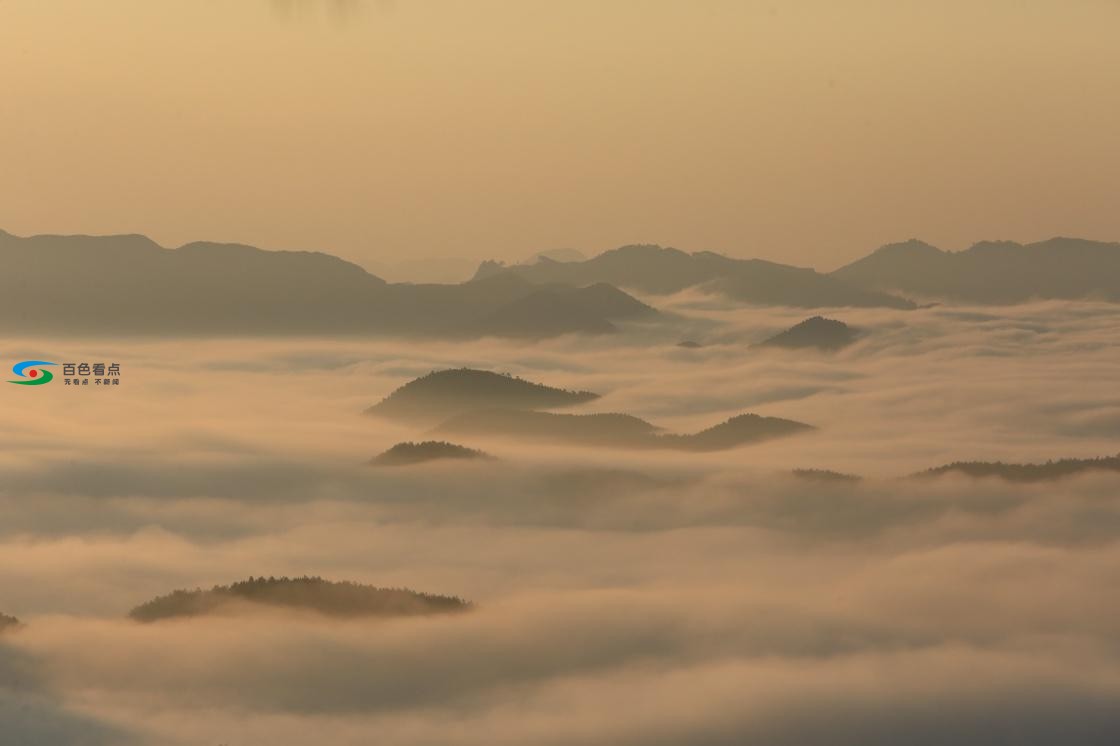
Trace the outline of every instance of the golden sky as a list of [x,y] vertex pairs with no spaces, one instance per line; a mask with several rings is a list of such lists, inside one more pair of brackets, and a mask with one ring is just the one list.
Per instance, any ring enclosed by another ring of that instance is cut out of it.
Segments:
[[982,239],[1036,240],[1063,234],[1120,241],[1120,3],[1102,0],[960,2],[755,0],[379,0],[0,0],[0,227],[16,234],[142,232],[169,246],[196,239],[241,241],[272,248],[320,248],[362,263],[444,256],[518,258],[540,249],[572,246],[592,253],[625,243],[653,242],[831,269],[883,243],[917,236],[951,249]]

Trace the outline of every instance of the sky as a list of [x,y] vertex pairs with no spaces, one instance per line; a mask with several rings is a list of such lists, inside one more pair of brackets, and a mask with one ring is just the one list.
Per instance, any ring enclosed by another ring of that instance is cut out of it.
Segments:
[[654,243],[833,269],[887,242],[917,237],[953,250],[983,239],[1039,240],[1058,235],[1120,240],[1120,137],[1120,46],[1115,43],[1120,3],[1103,0],[948,2],[783,0],[631,0],[548,2],[533,0],[271,0],[0,0],[0,228],[13,233],[145,233],[168,247],[200,239],[325,250],[369,267],[420,259],[520,259],[542,249],[573,247],[590,254],[628,243]]
[[[1096,471],[1035,483],[915,474],[956,460],[1026,462],[1114,456],[1120,436],[1120,305],[1086,298],[990,306],[807,309],[745,305],[693,288],[655,299],[660,318],[619,323],[619,333],[542,339],[353,337],[6,336],[0,361],[118,362],[120,386],[0,385],[0,613],[23,624],[0,623],[0,741],[101,746],[225,744],[451,746],[891,746],[1120,743],[1120,474]],[[325,250],[373,269],[507,259],[567,246],[589,253],[645,241],[832,269],[887,242],[916,237],[956,250],[982,239],[1040,240],[1059,234],[1120,241],[1120,2],[1099,0],[787,0],[0,0],[0,228],[14,233],[145,233],[168,247],[199,239]],[[473,432],[459,441],[495,458],[394,468],[369,463],[396,443],[442,437],[440,429],[361,414],[407,382],[436,369],[479,368],[602,396],[568,412],[634,415],[671,434],[696,433],[748,412],[810,424],[799,434],[714,453],[545,442]],[[197,618],[141,625],[128,610],[159,595],[252,577],[306,575],[465,597],[474,607],[456,616],[348,619],[240,605]],[[813,313],[844,319],[859,339],[834,353],[755,346]]]

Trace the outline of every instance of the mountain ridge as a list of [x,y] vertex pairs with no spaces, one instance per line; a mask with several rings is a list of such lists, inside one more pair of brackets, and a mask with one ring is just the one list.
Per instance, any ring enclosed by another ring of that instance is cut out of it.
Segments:
[[1025,244],[1010,241],[980,241],[961,251],[945,251],[916,240],[887,245],[832,272],[830,276],[869,290],[901,292],[917,297],[933,298],[982,304],[1009,304],[1040,300],[1067,300],[1099,298],[1114,302],[1120,301],[1120,243],[1061,237]]
[[903,298],[855,287],[810,268],[796,267],[760,259],[739,259],[708,251],[689,253],[679,249],[652,244],[632,244],[609,250],[584,261],[538,263],[526,265],[504,265],[491,261],[482,262],[473,280],[481,280],[499,274],[515,274],[534,282],[554,282],[583,285],[600,282],[642,293],[665,295],[698,286],[740,302],[764,305],[785,305],[810,308],[832,306],[883,307],[911,309],[916,305]]
[[357,265],[327,253],[310,251],[268,251],[244,244],[195,241],[170,250],[141,235],[18,237],[0,232],[0,330],[25,333],[46,332],[146,334],[356,334],[454,337],[508,336],[540,338],[572,333],[601,334],[616,331],[615,322],[638,317],[655,318],[657,311],[614,288],[608,299],[602,288],[545,287],[517,278],[495,278],[485,283],[437,284],[388,283]]

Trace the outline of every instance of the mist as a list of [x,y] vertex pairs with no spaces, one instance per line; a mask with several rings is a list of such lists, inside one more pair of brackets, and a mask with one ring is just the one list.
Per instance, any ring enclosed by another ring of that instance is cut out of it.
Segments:
[[1120,49],[1114,0],[900,2],[888,0],[159,0],[0,0],[0,617],[0,746],[898,746],[1112,746],[1120,742],[1120,233]]
[[[124,379],[119,390],[7,396],[0,427],[15,434],[1,457],[0,606],[24,625],[0,637],[10,701],[36,715],[13,721],[22,737],[87,743],[322,742],[463,743],[861,743],[1110,742],[1117,731],[1116,600],[1103,590],[1116,582],[1117,474],[1098,473],[1033,484],[952,476],[916,481],[913,472],[955,460],[1030,461],[1113,454],[1120,404],[1108,375],[1120,361],[1114,305],[1054,301],[1006,308],[830,309],[863,335],[838,353],[752,347],[804,317],[802,309],[723,309],[685,292],[665,303],[677,327],[599,340],[577,335],[536,342],[283,339],[171,340],[7,340],[5,358],[117,359]],[[496,456],[488,461],[374,469],[365,462],[394,443],[424,438],[428,425],[364,416],[363,411],[415,376],[467,365],[602,395],[573,411],[630,412],[680,432],[744,412],[789,417],[816,425],[814,432],[715,453],[650,452],[478,438],[462,442]],[[464,597],[473,610],[448,617],[357,620],[275,610],[141,625],[126,618],[130,608],[177,588],[203,588],[249,577],[307,574]],[[860,481],[812,481],[791,474],[799,468],[855,473]],[[683,350],[674,341],[688,329],[705,345]]]

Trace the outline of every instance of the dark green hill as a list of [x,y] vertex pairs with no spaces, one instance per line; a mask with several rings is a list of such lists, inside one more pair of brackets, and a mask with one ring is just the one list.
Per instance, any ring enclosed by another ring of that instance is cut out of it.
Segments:
[[660,445],[695,451],[717,451],[814,430],[810,425],[786,419],[771,417],[764,417],[754,414],[742,414],[733,417],[720,424],[691,435],[663,435],[658,438]]
[[402,466],[444,460],[479,460],[492,458],[487,453],[444,441],[426,441],[417,443],[409,442],[399,443],[372,459],[370,463],[377,466]]
[[1014,464],[999,462],[957,462],[929,469],[913,476],[921,478],[932,478],[952,473],[956,473],[978,478],[995,477],[1014,482],[1037,482],[1054,480],[1083,473],[1097,471],[1120,471],[1120,455],[1116,456],[1085,459],[1064,459],[1037,464]]
[[833,483],[856,483],[862,481],[862,476],[823,469],[813,469],[795,469],[790,473],[797,478],[812,482]]
[[853,343],[858,338],[858,333],[843,322],[818,316],[814,316],[758,344],[761,347],[778,347],[790,349],[816,349],[826,351],[838,350]]
[[463,611],[471,606],[460,598],[420,593],[405,589],[380,588],[348,582],[332,582],[318,577],[282,578],[253,578],[249,580],[203,590],[178,590],[134,608],[128,616],[137,621],[151,622],[175,618],[203,616],[227,611],[241,604],[250,604],[266,607],[308,610],[335,617],[376,617],[411,616]]
[[482,409],[547,409],[571,406],[597,399],[599,394],[586,391],[568,391],[489,371],[464,368],[436,371],[408,383],[394,391],[382,401],[366,410],[367,414],[394,419],[424,421],[440,421],[468,411]]

